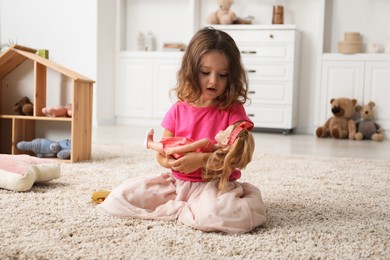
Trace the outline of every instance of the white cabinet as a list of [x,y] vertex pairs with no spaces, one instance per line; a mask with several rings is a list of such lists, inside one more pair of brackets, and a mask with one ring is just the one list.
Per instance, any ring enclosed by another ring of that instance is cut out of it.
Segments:
[[363,105],[373,100],[376,104],[376,120],[387,133],[386,135],[390,134],[390,104],[389,100],[390,94],[390,54],[359,54],[353,55],[331,54],[323,54],[319,62],[320,76],[320,81],[317,87],[316,96],[316,103],[315,127],[321,126],[332,115],[330,107],[330,99],[341,97],[353,98],[357,99],[359,105]]
[[153,70],[154,74],[153,91],[153,95],[152,116],[157,118],[161,120],[171,106],[173,102],[177,100],[176,96],[172,94],[170,90],[176,86],[177,82],[176,76],[180,66],[182,57],[182,53],[179,53],[173,57],[161,58],[155,60]]
[[243,64],[248,73],[249,83],[249,97],[252,101],[246,108],[248,115],[253,121],[256,128],[271,129],[280,129],[285,133],[289,132],[297,126],[298,86],[299,53],[300,45],[300,33],[294,25],[283,25],[277,26],[273,25],[232,25],[230,26],[214,26],[230,34],[239,47],[242,57]]
[[116,119],[118,123],[131,124],[155,124],[159,125],[162,118],[168,110],[174,100],[175,101],[174,97],[170,98],[170,91],[176,84],[176,75],[181,61],[182,53],[146,52],[120,52],[118,59],[117,80],[115,89],[116,95]]
[[128,57],[123,57],[119,59],[118,74],[118,82],[116,90],[116,115],[119,117],[129,116],[146,117],[151,117],[152,93],[152,84],[150,75],[152,66],[152,60],[148,59],[140,59]]

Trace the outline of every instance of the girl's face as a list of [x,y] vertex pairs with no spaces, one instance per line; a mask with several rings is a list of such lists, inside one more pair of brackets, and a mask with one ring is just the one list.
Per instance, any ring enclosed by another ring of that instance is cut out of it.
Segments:
[[216,98],[223,94],[227,86],[228,76],[228,71],[229,65],[227,60],[224,54],[220,52],[216,51],[211,51],[203,55],[201,59],[200,66],[200,71],[198,77],[202,93],[200,99],[196,103],[197,106],[207,106],[216,104]]
[[226,146],[228,144],[229,138],[234,128],[235,128],[234,125],[231,125],[225,129],[220,131],[216,134],[215,139],[218,145],[220,145],[222,147]]

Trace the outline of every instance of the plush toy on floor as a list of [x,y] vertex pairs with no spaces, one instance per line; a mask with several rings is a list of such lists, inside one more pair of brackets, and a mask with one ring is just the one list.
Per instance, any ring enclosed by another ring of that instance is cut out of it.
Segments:
[[53,117],[72,117],[72,105],[70,104],[65,105],[67,106],[62,106],[44,107],[42,110],[43,113],[48,116]]
[[45,182],[55,179],[59,178],[61,170],[59,163],[52,160],[39,158],[27,155],[16,155],[0,154],[0,188],[15,191],[26,191],[31,189],[34,183]]
[[356,110],[360,113],[360,120],[356,123],[357,132],[355,135],[355,139],[358,140],[367,140],[382,141],[384,138],[383,130],[380,127],[374,120],[374,110],[375,104],[372,100],[369,103],[363,106],[357,106]]
[[237,19],[236,14],[232,11],[230,9],[231,5],[233,4],[234,0],[220,0],[216,1],[218,2],[219,9],[208,16],[207,21],[210,24],[224,24],[224,25],[236,23],[235,22]]
[[58,142],[43,138],[37,138],[31,141],[22,141],[17,143],[16,147],[20,150],[27,151],[31,151],[35,153],[37,157],[56,157],[60,159],[70,159],[71,151],[71,142],[69,139],[65,139]]
[[32,116],[33,114],[33,105],[29,98],[28,97],[24,97],[16,103],[13,108],[13,112],[14,112],[20,115],[25,115]]
[[334,116],[328,119],[323,126],[316,128],[316,136],[322,138],[330,136],[337,139],[343,139],[348,138],[352,140],[355,138],[356,126],[353,118],[356,112],[355,110],[357,102],[357,99],[341,98],[337,98],[335,99],[331,99],[331,110]]

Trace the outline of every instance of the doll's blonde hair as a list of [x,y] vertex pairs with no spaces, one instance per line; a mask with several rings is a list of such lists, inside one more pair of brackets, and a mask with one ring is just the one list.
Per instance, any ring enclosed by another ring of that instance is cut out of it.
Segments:
[[202,176],[203,180],[208,181],[219,179],[219,189],[222,190],[225,188],[232,172],[236,169],[243,169],[251,162],[255,146],[254,138],[251,132],[247,129],[243,129],[237,136],[235,140],[232,144],[227,146],[223,148],[218,149],[211,154],[207,161],[206,166],[202,171]]

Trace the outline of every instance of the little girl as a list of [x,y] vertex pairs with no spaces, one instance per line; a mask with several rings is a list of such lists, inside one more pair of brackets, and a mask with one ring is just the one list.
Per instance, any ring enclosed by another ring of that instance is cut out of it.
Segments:
[[[165,220],[177,220],[186,225],[205,231],[220,231],[234,234],[247,232],[265,223],[265,208],[259,189],[250,183],[236,181],[241,177],[241,171],[235,168],[231,174],[224,190],[219,190],[219,179],[214,179],[207,181],[202,178],[202,170],[213,153],[188,152],[178,159],[157,153],[157,160],[164,167],[172,170],[161,174],[150,174],[128,180],[113,190],[99,207],[110,215],[121,217],[129,217]],[[161,124],[164,129],[163,138],[176,137],[184,137],[196,140],[207,138],[215,142],[214,138],[217,133],[231,125],[247,122],[252,123],[246,114],[243,104],[247,101],[247,77],[241,61],[240,53],[233,39],[227,33],[211,28],[204,28],[197,32],[191,40],[184,54],[181,66],[178,73],[178,82],[175,89],[179,101],[173,104],[163,119]]]
[[219,131],[215,137],[216,145],[210,139],[206,138],[195,141],[189,138],[173,137],[164,138],[158,143],[153,141],[154,129],[150,129],[147,133],[146,139],[144,144],[148,149],[152,149],[164,155],[170,155],[177,159],[183,156],[183,154],[193,151],[200,152],[214,152],[209,158],[205,167],[202,171],[202,178],[206,181],[217,179],[219,179],[219,187],[222,191],[224,189],[228,180],[235,168],[244,169],[251,160],[255,145],[253,137],[251,133],[247,129],[254,126],[250,123],[245,121],[237,125],[230,125],[224,130]]

